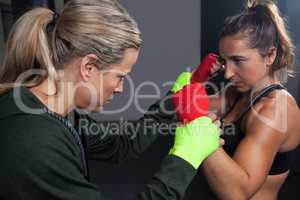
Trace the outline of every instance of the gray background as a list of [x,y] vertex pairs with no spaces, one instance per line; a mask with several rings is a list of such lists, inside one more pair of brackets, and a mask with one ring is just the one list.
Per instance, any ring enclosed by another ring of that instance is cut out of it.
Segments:
[[[143,45],[139,59],[130,76],[134,83],[136,92],[139,86],[146,81],[155,82],[159,88],[159,92],[155,90],[152,86],[146,85],[141,88],[139,94],[146,94],[155,96],[157,93],[161,96],[170,89],[170,86],[164,86],[164,83],[173,81],[180,72],[192,66],[197,66],[201,58],[200,51],[200,1],[196,0],[189,1],[177,0],[122,0],[121,2],[127,7],[130,13],[137,21],[142,32]],[[133,102],[128,110],[115,114],[104,114],[96,117],[101,120],[116,120],[122,117],[129,119],[135,119],[139,117],[143,114]],[[132,94],[129,89],[127,81],[124,93],[117,96],[111,104],[103,108],[106,110],[112,110],[124,106]],[[158,98],[149,97],[139,101],[140,108],[145,109]]]
[[[171,87],[163,86],[163,84],[174,80],[179,73],[186,69],[197,66],[202,56],[211,51],[217,52],[217,34],[220,28],[222,21],[226,16],[234,14],[240,10],[244,1],[238,0],[129,0],[120,0],[136,19],[142,32],[142,37],[144,42],[139,60],[130,76],[136,87],[145,81],[154,81],[159,87],[159,96],[162,96]],[[170,144],[167,138],[161,137],[144,154],[140,159],[132,162],[116,166],[100,162],[90,162],[92,180],[98,184],[105,196],[109,199],[124,200],[133,198],[134,194],[141,190],[147,181],[159,167],[159,164],[162,158],[167,152]],[[282,12],[289,18],[290,29],[299,51],[300,33],[299,20],[300,0],[278,0],[278,4]],[[134,104],[131,104],[129,109],[123,112],[115,114],[98,115],[94,116],[101,121],[125,119],[130,120],[136,119],[143,115],[138,111]],[[110,110],[122,107],[130,97],[128,82],[126,82],[125,92],[115,97],[111,105],[105,107],[105,110]],[[8,23],[12,20],[1,8],[1,18],[5,17],[5,19],[0,21],[0,52],[2,57],[5,38],[5,32],[2,27],[9,27]],[[187,195],[187,199],[206,199],[198,193],[201,185],[196,178],[189,189]],[[299,75],[296,78],[289,81],[288,86],[290,92],[299,100]],[[144,99],[140,103],[142,108],[145,109],[160,97],[152,98]],[[153,88],[144,86],[139,94],[156,94]],[[62,4],[62,0],[56,0],[55,7],[59,10]],[[0,3],[9,3],[9,0],[0,0]],[[299,71],[299,64],[296,64],[297,71]]]

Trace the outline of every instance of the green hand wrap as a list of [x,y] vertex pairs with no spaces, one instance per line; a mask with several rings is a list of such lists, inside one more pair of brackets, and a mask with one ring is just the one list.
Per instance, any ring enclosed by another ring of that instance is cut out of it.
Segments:
[[174,93],[175,93],[180,90],[186,85],[190,84],[190,80],[192,76],[192,73],[188,72],[183,72],[177,77],[176,81],[172,87],[171,91]]
[[181,127],[177,127],[176,132],[174,145],[169,154],[175,155],[185,160],[189,163],[196,169],[199,167],[203,160],[204,160],[211,154],[219,147],[219,135],[220,137],[219,129],[212,121],[209,117],[201,117],[194,120],[185,126]]

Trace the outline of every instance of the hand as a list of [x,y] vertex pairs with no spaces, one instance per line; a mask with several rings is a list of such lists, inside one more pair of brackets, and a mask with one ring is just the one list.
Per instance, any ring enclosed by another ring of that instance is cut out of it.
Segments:
[[225,140],[221,138],[220,137],[219,144],[220,146],[224,146],[225,144]]
[[[213,123],[219,128],[220,134],[221,135],[223,134],[223,130],[221,128],[221,122],[217,116],[217,115],[213,113],[209,113],[208,116],[208,117],[212,119]],[[224,146],[225,144],[225,140],[221,138],[220,138],[219,142],[220,146]]]
[[[223,134],[223,130],[221,128],[221,122],[217,116],[217,115],[213,113],[210,113],[209,112],[208,117],[212,119],[213,123],[219,128],[220,134],[221,135]],[[220,137],[219,144],[220,146],[224,146],[225,144],[225,140],[221,138]]]
[[219,72],[224,70],[224,64],[223,66],[219,60],[217,60],[216,63],[215,62],[210,70],[210,73],[209,78],[214,77],[219,73]]
[[208,117],[201,117],[196,119],[184,126],[178,127],[177,126],[174,145],[169,154],[175,155],[185,160],[191,164],[196,170],[203,161],[217,149],[219,148],[220,144],[220,137],[219,139],[220,134],[219,127]]
[[217,71],[215,64],[218,62],[218,57],[216,54],[210,53],[203,59],[201,63],[197,68],[192,74],[191,81],[191,83],[202,82],[208,81],[207,80],[208,78]]
[[[182,158],[188,162],[197,169],[200,165],[204,159],[205,159],[219,147],[220,143],[220,124],[217,119],[216,115],[212,114],[208,114],[209,100],[204,87],[199,83],[193,83],[185,86],[180,90],[174,94],[172,99],[179,119],[184,125],[184,126],[177,127],[176,132],[174,145],[170,152],[172,154]],[[205,116],[208,115],[209,117]]]
[[205,116],[208,114],[209,104],[209,99],[206,93],[206,91],[204,87],[199,83],[195,83],[193,84],[187,85],[180,90],[174,94],[173,93],[172,101],[177,114],[179,121],[183,123],[188,123],[200,117]]
[[182,72],[177,78],[175,82],[172,87],[171,91],[174,93],[178,92],[179,91],[185,86],[189,84],[190,84],[190,80],[192,75],[190,72]]

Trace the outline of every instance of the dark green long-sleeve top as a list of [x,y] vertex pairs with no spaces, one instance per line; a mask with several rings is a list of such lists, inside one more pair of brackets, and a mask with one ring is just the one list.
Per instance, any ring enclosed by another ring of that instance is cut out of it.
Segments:
[[[16,101],[12,91],[6,93],[0,96],[0,200],[102,200],[104,199],[96,185],[92,184],[85,176],[81,149],[76,140],[69,130],[59,121],[44,112],[32,114],[27,113],[23,106],[15,102],[22,102],[28,107],[38,109],[42,109],[43,105],[27,88],[21,87],[20,94],[15,95],[20,99]],[[158,102],[150,107],[151,112],[158,111],[154,113],[146,113],[143,118],[136,122],[137,136],[133,138],[129,137],[131,133],[117,135],[87,134],[85,155],[90,159],[98,159],[104,161],[108,161],[119,162],[125,159],[137,157],[155,140],[156,134],[144,134],[143,122],[146,120],[151,123],[168,123],[174,121],[174,114],[167,114],[161,111],[160,104],[170,108],[170,100]],[[190,164],[178,157],[167,155],[161,164],[161,168],[145,186],[144,191],[140,192],[135,199],[140,200],[175,200],[183,198],[185,190],[197,172]],[[130,131],[133,129],[129,129],[125,131]]]

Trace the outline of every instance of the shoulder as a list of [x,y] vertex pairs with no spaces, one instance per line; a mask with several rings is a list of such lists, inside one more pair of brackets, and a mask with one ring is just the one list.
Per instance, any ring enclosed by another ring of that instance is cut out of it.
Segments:
[[256,104],[252,107],[245,121],[245,127],[247,136],[250,134],[258,138],[271,138],[279,142],[283,143],[288,137],[291,132],[291,122],[296,119],[297,112],[299,116],[299,110],[297,105],[293,97],[285,90],[276,90],[271,93],[267,96],[263,98]]
[[[1,160],[0,171],[0,176],[7,178],[14,177],[13,181],[15,185],[27,183],[25,187],[42,190],[48,193],[49,189],[49,184],[62,194],[69,195],[74,197],[75,193],[80,196],[85,192],[85,195],[89,195],[94,194],[95,187],[91,184],[87,183],[83,175],[83,167],[80,152],[77,145],[67,138],[63,129],[50,121],[46,118],[39,116],[15,116],[14,119],[19,125],[12,128],[10,132],[0,133],[0,156]],[[55,186],[61,186],[63,185],[73,188],[69,192]],[[23,123],[27,121],[31,121],[26,125]]]
[[0,120],[0,124],[2,128],[3,134],[1,134],[0,139],[2,144],[2,148],[6,153],[10,152],[11,155],[19,156],[19,154],[30,155],[31,157],[38,156],[41,152],[47,153],[55,151],[66,151],[72,154],[74,154],[78,151],[77,146],[71,134],[61,125],[57,122],[45,116],[39,115],[33,115],[19,114],[21,115],[12,116],[5,119]]
[[2,128],[3,127],[5,131],[10,132],[12,135],[17,132],[21,134],[26,133],[27,135],[42,134],[46,136],[52,133],[62,132],[66,131],[63,126],[53,119],[50,118],[44,115],[24,114],[18,114],[10,116],[0,120],[0,124]]
[[0,165],[0,170],[5,169],[14,168],[13,172],[17,172],[24,173],[29,170],[33,173],[42,173],[48,170],[59,170],[59,173],[63,172],[63,168],[67,169],[71,169],[71,168],[80,172],[81,168],[80,150],[71,135],[58,125],[41,116],[20,115],[14,117],[14,124],[9,129],[5,127],[5,132],[1,131],[0,140],[0,151],[1,163],[5,163],[5,165]]

